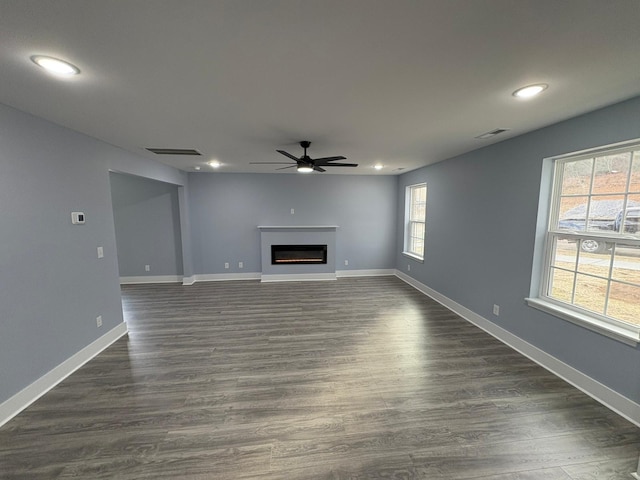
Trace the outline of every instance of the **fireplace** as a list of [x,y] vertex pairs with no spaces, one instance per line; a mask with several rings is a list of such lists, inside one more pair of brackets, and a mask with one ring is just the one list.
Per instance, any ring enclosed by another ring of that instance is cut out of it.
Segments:
[[336,232],[338,225],[308,225],[306,226],[257,226],[260,232],[261,282],[302,281],[336,280]]
[[327,245],[308,245],[271,245],[271,264],[274,265],[313,264],[327,264]]

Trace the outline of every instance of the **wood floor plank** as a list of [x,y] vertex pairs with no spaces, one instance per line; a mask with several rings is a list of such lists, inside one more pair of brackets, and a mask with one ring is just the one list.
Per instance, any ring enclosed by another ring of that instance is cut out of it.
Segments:
[[638,428],[396,278],[372,277],[301,283],[215,282],[184,286],[175,284],[123,286],[123,308],[130,332],[0,429],[0,479],[7,479],[230,479],[384,479],[581,480],[589,478],[622,478],[636,464],[640,438]]

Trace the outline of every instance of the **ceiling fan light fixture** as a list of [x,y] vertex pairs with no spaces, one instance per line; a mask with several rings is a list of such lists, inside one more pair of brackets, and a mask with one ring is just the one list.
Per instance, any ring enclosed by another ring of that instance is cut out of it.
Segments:
[[297,168],[297,172],[302,173],[309,173],[313,172],[313,168],[311,166],[307,165],[298,165]]
[[51,74],[62,77],[71,77],[80,73],[80,69],[77,67],[65,61],[52,57],[40,55],[34,55],[30,57],[33,62]]
[[548,84],[541,83],[539,84],[535,84],[523,87],[518,89],[514,91],[512,95],[518,98],[527,99],[536,96],[548,88]]

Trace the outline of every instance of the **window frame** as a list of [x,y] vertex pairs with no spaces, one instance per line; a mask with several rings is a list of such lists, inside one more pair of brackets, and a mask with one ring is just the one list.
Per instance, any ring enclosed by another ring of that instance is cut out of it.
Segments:
[[[544,183],[547,179],[543,177],[542,191],[549,187],[547,203],[541,202],[540,208],[546,211],[546,221],[538,229],[543,238],[541,255],[536,252],[538,269],[533,268],[531,297],[525,299],[528,305],[633,346],[640,344],[640,327],[563,301],[550,296],[551,274],[554,269],[554,247],[556,240],[565,239],[579,241],[593,239],[615,244],[610,258],[609,271],[607,278],[607,291],[604,310],[606,311],[612,280],[612,272],[614,261],[615,245],[619,244],[640,246],[640,236],[612,230],[610,234],[602,231],[569,231],[558,228],[560,204],[562,196],[563,168],[566,163],[625,152],[640,152],[640,138],[629,141],[549,158],[544,160],[551,163],[549,183],[547,188]],[[630,190],[629,180],[624,195],[623,212],[629,208],[627,204],[630,195],[637,195],[635,191]],[[594,193],[591,187],[589,192],[585,194],[588,206],[593,198],[617,195]],[[629,166],[629,179],[635,162],[640,162],[640,158],[632,154]],[[571,297],[575,296],[576,280],[574,281]],[[574,274],[578,274],[577,265],[580,256],[576,256],[576,268]],[[590,178],[593,183],[595,172],[595,165]],[[589,214],[585,211],[585,223]]]
[[[420,262],[424,261],[426,233],[427,188],[426,182],[416,184],[408,185],[405,189],[405,216],[404,243],[403,254],[411,258]],[[424,202],[425,206],[424,211],[424,218],[421,220],[412,219],[412,214],[414,202],[414,192],[424,187]],[[412,241],[414,238],[422,240],[423,250],[422,255],[418,252],[414,250],[414,246]],[[422,233],[421,238],[413,235],[413,225],[418,225],[422,224]]]

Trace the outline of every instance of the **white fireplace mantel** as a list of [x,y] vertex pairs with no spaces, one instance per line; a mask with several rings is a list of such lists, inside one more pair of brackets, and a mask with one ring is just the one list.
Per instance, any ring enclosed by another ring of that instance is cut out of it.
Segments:
[[308,230],[317,229],[319,230],[324,229],[331,230],[335,230],[340,227],[336,225],[307,225],[303,226],[258,226],[257,228],[261,230],[285,231],[288,230]]

